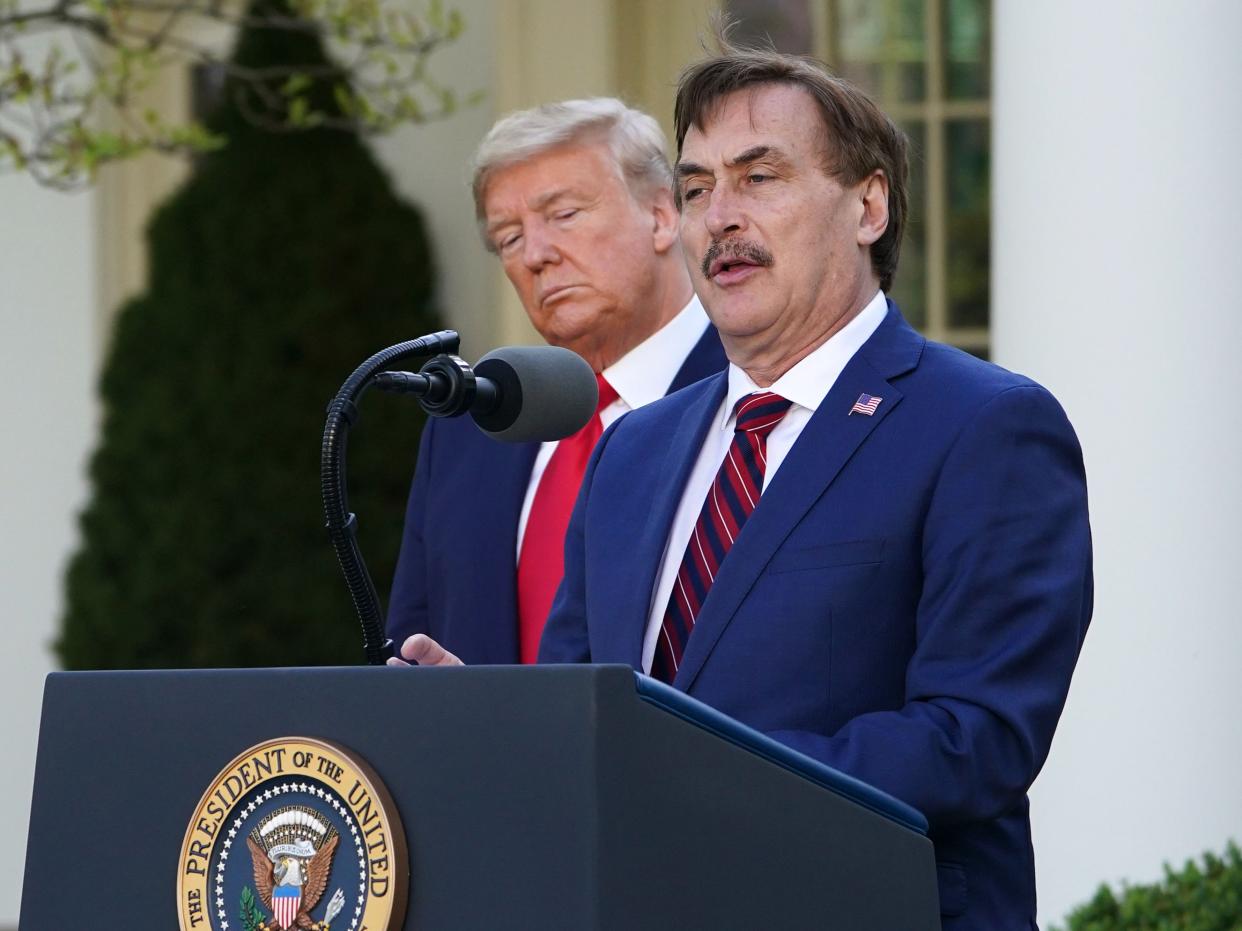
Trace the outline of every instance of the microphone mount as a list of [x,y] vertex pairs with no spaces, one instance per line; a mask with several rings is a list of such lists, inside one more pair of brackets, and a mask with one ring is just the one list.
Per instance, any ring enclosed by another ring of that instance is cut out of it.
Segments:
[[384,371],[377,374],[372,382],[376,388],[390,393],[411,394],[420,398],[421,405],[429,415],[439,417],[454,417],[470,412],[481,416],[493,411],[500,400],[495,383],[485,378],[477,377],[473,368],[463,358],[451,353],[441,353],[425,364],[417,374],[401,371]]

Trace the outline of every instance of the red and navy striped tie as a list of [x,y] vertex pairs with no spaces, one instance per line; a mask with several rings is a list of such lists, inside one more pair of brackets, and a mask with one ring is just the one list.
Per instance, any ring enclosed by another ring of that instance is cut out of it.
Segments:
[[727,454],[711,486],[683,557],[664,617],[651,668],[651,676],[671,683],[675,677],[696,618],[729,551],[760,498],[766,469],[766,442],[769,434],[786,414],[792,402],[770,392],[761,392],[742,397],[735,407],[735,433]]

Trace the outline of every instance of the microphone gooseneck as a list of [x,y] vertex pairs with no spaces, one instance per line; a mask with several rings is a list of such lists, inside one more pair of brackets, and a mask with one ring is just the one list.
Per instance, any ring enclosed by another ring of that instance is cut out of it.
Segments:
[[459,337],[455,331],[445,330],[392,346],[373,355],[355,369],[329,404],[321,449],[321,490],[327,531],[337,556],[363,630],[363,645],[367,663],[381,666],[393,652],[393,644],[384,637],[383,617],[378,595],[357,544],[357,518],[348,508],[345,457],[349,429],[358,417],[357,402],[376,374],[401,359],[458,351]]

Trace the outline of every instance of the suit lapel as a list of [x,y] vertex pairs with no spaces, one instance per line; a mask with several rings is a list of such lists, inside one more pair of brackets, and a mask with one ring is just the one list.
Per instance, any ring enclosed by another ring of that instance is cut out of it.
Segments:
[[672,424],[663,453],[652,456],[653,468],[647,478],[652,494],[648,519],[641,536],[632,550],[636,558],[630,569],[632,584],[626,585],[627,601],[616,616],[642,618],[641,623],[627,626],[625,651],[632,666],[640,670],[643,641],[657,574],[661,564],[672,522],[681,499],[684,487],[696,460],[705,435],[714,420],[727,389],[727,376],[719,372],[694,401],[682,411],[678,420]]
[[[925,341],[906,325],[890,302],[889,314],[874,335],[849,362],[792,447],[731,550],[704,603],[686,647],[674,686],[688,692],[710,653],[774,553],[830,485],[859,448],[901,402],[902,394],[887,380],[914,367]],[[849,414],[860,393],[883,398],[873,415]]]

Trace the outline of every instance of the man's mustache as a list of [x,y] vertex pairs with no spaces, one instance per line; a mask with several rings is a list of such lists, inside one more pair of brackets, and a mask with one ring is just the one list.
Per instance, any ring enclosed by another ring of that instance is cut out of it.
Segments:
[[704,256],[700,267],[704,278],[710,278],[711,266],[719,259],[743,259],[756,265],[767,267],[773,265],[774,260],[770,252],[757,243],[741,240],[730,239],[726,240],[713,240]]

